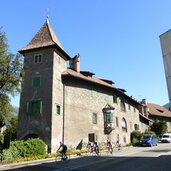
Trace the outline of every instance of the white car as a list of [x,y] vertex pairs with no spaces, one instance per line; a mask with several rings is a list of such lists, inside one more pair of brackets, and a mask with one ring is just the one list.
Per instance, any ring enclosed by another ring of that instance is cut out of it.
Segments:
[[170,133],[166,133],[162,135],[161,142],[165,143],[163,142],[169,142],[170,144],[171,140],[171,134]]

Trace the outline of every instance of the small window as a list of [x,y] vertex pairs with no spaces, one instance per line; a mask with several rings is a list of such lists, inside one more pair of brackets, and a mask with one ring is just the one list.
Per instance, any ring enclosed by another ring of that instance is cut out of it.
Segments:
[[33,87],[40,87],[40,77],[33,77],[32,79],[32,83]]
[[36,101],[32,101],[27,103],[27,113],[30,115],[42,114],[42,101],[38,101],[40,100]]
[[124,101],[121,101],[120,105],[121,109],[122,112],[126,112],[126,109]]
[[119,127],[119,124],[118,117],[116,117],[116,127]]
[[38,54],[40,55],[35,55],[34,58],[34,63],[41,63],[42,61],[42,55]]
[[139,130],[139,125],[137,124],[135,124],[134,127],[135,130]]
[[131,106],[132,105],[128,104],[128,109],[131,110]]
[[60,105],[56,105],[56,113],[60,115]]
[[93,124],[97,124],[97,113],[93,113],[92,118],[92,122]]
[[117,96],[115,95],[113,95],[113,103],[117,103]]
[[113,103],[119,104],[120,102],[120,98],[115,95],[113,95]]

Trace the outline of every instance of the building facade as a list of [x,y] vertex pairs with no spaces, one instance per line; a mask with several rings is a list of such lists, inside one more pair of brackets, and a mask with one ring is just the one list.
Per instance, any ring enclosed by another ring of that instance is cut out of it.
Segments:
[[167,86],[169,99],[169,103],[171,104],[171,45],[170,47],[171,43],[171,30],[168,30],[168,31],[164,33],[161,35],[160,36],[160,40],[162,52],[163,62],[164,64],[165,74]]
[[125,94],[125,90],[114,87],[112,81],[95,77],[95,74],[88,71],[80,71],[80,56],[79,54],[72,58],[64,51],[58,39],[47,21],[36,34],[27,46],[26,46],[19,51],[24,57],[24,69],[25,73],[20,100],[19,116],[18,135],[17,134],[18,139],[25,139],[33,137],[38,137],[44,140],[48,147],[49,152],[55,152],[59,145],[59,142],[62,141],[72,147],[76,147],[80,141],[86,143],[89,141],[96,141],[100,143],[104,143],[108,140],[114,143],[118,140],[123,144],[127,144],[130,143],[130,133],[134,130],[138,130],[143,131],[147,130],[150,122],[147,113],[144,109],[144,105]]

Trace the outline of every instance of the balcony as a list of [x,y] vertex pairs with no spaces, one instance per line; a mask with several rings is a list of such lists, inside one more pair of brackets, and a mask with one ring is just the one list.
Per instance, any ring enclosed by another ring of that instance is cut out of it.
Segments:
[[108,134],[112,132],[113,129],[114,131],[114,125],[113,118],[114,108],[110,105],[106,105],[104,109],[103,107],[104,122],[104,130],[105,134]]

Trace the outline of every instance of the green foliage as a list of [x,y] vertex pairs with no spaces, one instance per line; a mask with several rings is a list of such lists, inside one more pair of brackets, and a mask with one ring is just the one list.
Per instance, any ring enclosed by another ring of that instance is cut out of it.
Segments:
[[37,138],[38,139],[30,139],[24,142],[24,146],[25,146],[27,150],[26,151],[26,155],[25,155],[26,157],[31,156],[40,155],[44,155],[46,152],[45,148],[45,144],[41,139]]
[[9,140],[14,141],[16,138],[17,130],[18,118],[16,117],[14,117],[10,119],[10,124],[7,129],[4,133],[5,136],[7,134],[10,135],[11,139]]
[[42,156],[46,157],[47,159],[45,144],[41,139],[37,138],[35,139],[30,139],[26,141],[20,140],[22,141],[15,141],[11,142],[10,147],[8,150],[3,150],[2,153],[2,158],[3,162],[8,162],[20,160],[20,158],[25,158],[25,160],[29,160],[29,158],[34,159],[32,158],[37,159],[42,158]]
[[21,91],[21,87],[20,85],[22,81],[23,67],[23,60],[20,54],[15,55],[10,52],[9,49],[6,36],[0,27],[0,115],[4,115],[6,116],[11,114],[12,108],[10,104],[10,100],[9,95],[15,95],[15,94],[20,92]]
[[138,146],[140,142],[140,140],[136,138],[133,138],[131,143],[132,143],[133,146]]
[[141,139],[142,135],[143,134],[139,131],[132,131],[131,134],[131,141],[135,138],[139,140]]
[[142,135],[143,134],[139,131],[134,131],[132,132],[131,133],[131,142],[133,146],[135,146],[139,145]]
[[167,132],[168,126],[167,128],[167,123],[165,121],[161,120],[155,120],[151,126],[151,131],[154,131],[156,134],[158,136],[162,134]]
[[2,160],[4,162],[9,162],[13,161],[13,157],[11,152],[8,148],[6,151],[6,149],[2,151],[1,161]]
[[142,134],[155,134],[155,132],[151,131],[147,131],[147,130]]
[[26,153],[26,148],[24,144],[24,141],[22,140],[18,141],[12,141],[10,144],[10,150],[14,150],[12,149],[16,148],[20,157],[24,157]]

